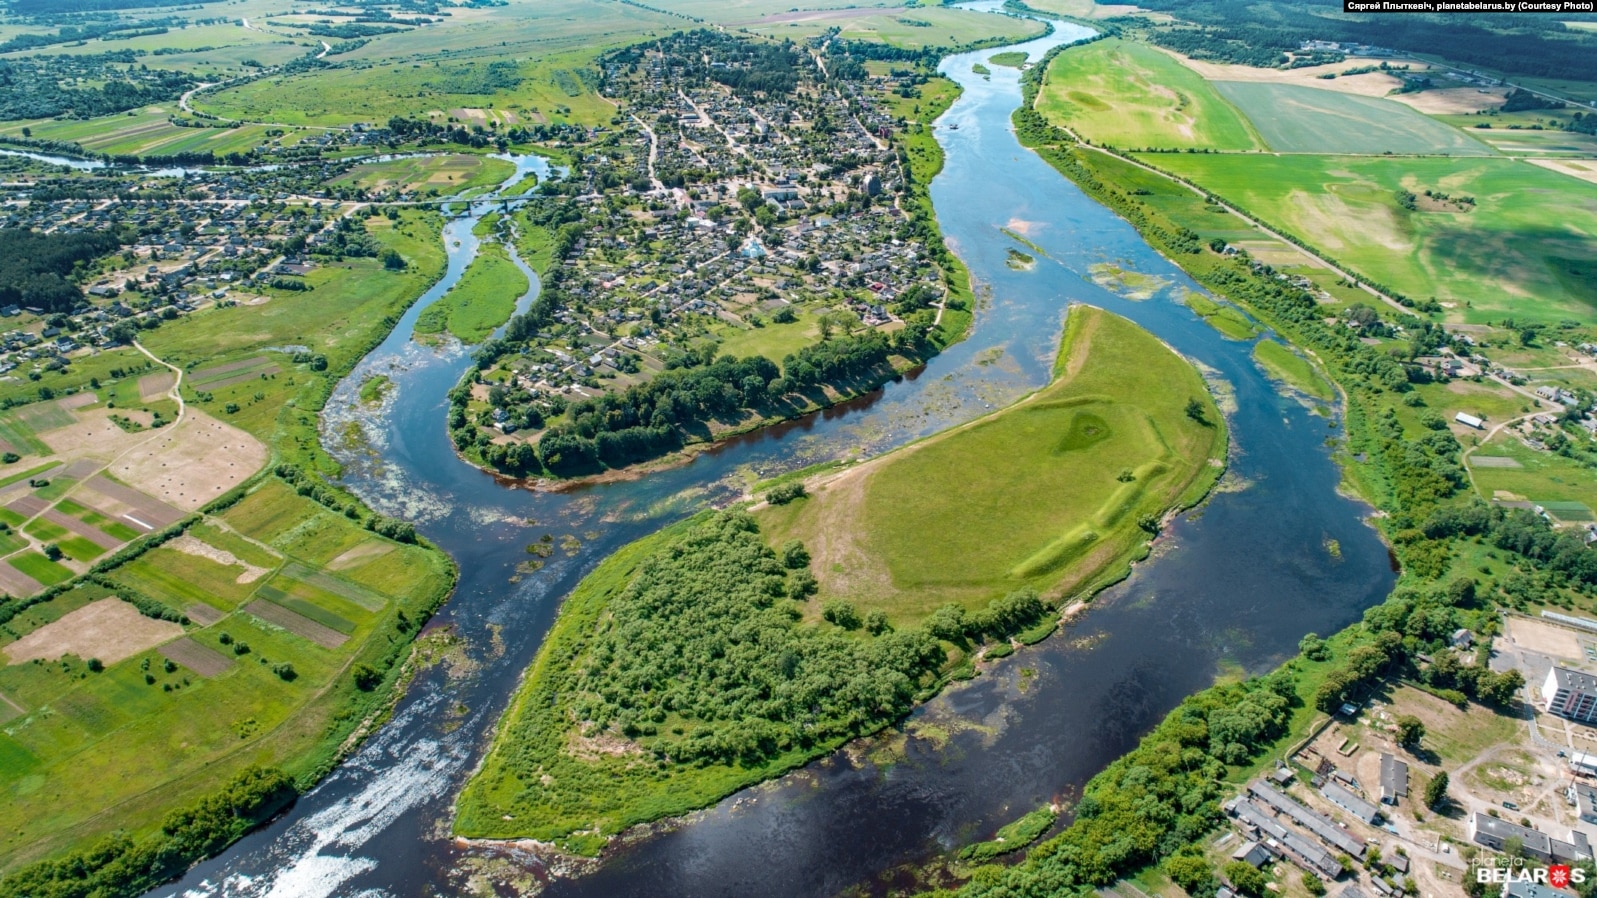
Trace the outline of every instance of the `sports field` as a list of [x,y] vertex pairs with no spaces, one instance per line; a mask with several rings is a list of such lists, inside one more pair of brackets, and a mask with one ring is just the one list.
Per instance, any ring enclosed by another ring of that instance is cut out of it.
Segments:
[[[863,610],[880,608],[897,622],[914,622],[951,600],[971,609],[1026,585],[1057,597],[1126,562],[1150,536],[1138,520],[1201,496],[1219,470],[1209,460],[1224,455],[1225,428],[1198,373],[1187,362],[1131,322],[1100,310],[1078,305],[1071,310],[1054,383],[1009,409],[814,483],[809,498],[781,506],[764,506],[755,515],[772,545],[801,539],[815,557],[812,568],[822,587],[809,612],[818,617],[820,600],[845,597]],[[1202,424],[1184,412],[1191,399],[1201,404]],[[1003,534],[1001,539],[975,539],[974,534]]]
[[1145,44],[1111,38],[1061,52],[1050,65],[1037,99],[1037,109],[1053,121],[1073,129],[1085,139],[1125,148],[1207,147],[1231,150],[1262,149],[1263,143],[1249,122],[1206,80],[1165,53]]
[[[1519,161],[1496,158],[1471,159],[1169,154],[1147,157],[1151,163],[1181,175],[1235,203],[1264,222],[1296,236],[1365,277],[1421,300],[1434,296],[1449,308],[1449,319],[1476,322],[1495,321],[1506,317],[1539,321],[1588,320],[1597,312],[1597,186]],[[1423,205],[1412,211],[1399,204],[1399,188],[1421,196],[1426,189],[1476,199],[1469,212]]]
[[[1216,81],[1212,86],[1246,116],[1271,150],[1296,153],[1393,154],[1442,154],[1456,156],[1492,155],[1491,149],[1462,131],[1436,121],[1403,104],[1394,101],[1289,84]],[[1225,150],[1225,144],[1211,142],[1206,145]]]

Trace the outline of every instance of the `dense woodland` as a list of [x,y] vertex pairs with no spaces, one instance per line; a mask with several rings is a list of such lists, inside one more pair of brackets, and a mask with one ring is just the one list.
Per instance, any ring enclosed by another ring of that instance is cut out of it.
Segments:
[[[176,98],[198,82],[182,72],[132,67],[132,53],[122,52],[88,57],[49,57],[0,60],[0,120],[58,117],[90,118],[113,114]],[[104,82],[98,86],[64,87],[78,78]]]
[[83,302],[83,292],[69,277],[78,267],[118,249],[122,243],[116,235],[105,232],[84,232],[65,234],[46,234],[32,230],[0,229],[0,307],[11,305],[39,308],[51,312],[64,312]]

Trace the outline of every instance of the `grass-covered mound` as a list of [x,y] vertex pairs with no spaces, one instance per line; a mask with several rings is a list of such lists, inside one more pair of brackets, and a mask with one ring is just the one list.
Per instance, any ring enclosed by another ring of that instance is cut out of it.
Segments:
[[572,593],[506,718],[481,771],[461,794],[456,829],[467,836],[560,839],[579,851],[630,825],[688,811],[785,770],[900,717],[935,684],[947,656],[937,641],[916,628],[899,631],[801,623],[798,603],[813,582],[803,573],[808,556],[796,545],[779,555],[768,548],[750,516],[733,512],[704,515],[628,546],[605,562]]
[[1156,530],[1162,513],[1200,498],[1218,475],[1226,444],[1224,424],[1195,368],[1131,321],[1085,305],[1071,310],[1053,383],[1016,406],[809,485],[809,498],[761,509],[756,515],[774,544],[798,538],[813,552],[821,592],[810,608],[817,615],[826,600],[847,600],[862,612],[881,610],[895,623],[914,623],[950,601],[973,612],[1000,595],[1024,588],[1062,595],[1120,571]]

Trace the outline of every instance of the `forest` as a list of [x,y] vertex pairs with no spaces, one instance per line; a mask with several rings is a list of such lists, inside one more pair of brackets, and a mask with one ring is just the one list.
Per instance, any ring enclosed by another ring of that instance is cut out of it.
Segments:
[[107,232],[83,232],[67,234],[46,234],[33,230],[0,229],[0,306],[15,305],[38,308],[51,312],[64,312],[83,302],[83,292],[68,278],[77,267],[118,249],[122,243],[117,235]]
[[945,660],[936,640],[921,630],[889,631],[867,639],[853,638],[840,626],[801,626],[795,600],[805,599],[804,578],[790,578],[790,571],[807,570],[809,556],[799,546],[790,547],[782,559],[764,544],[751,517],[728,512],[711,517],[643,565],[634,581],[609,605],[609,613],[590,642],[573,685],[576,715],[593,734],[616,730],[653,753],[681,762],[753,763],[780,752],[858,734],[905,713]]
[[[26,58],[0,60],[0,120],[9,120],[68,116],[85,119],[118,113],[155,103],[172,100],[197,83],[191,76],[180,72],[152,69],[136,69],[131,66],[132,53],[124,52],[94,56]],[[104,82],[99,86],[62,87],[79,79]]]

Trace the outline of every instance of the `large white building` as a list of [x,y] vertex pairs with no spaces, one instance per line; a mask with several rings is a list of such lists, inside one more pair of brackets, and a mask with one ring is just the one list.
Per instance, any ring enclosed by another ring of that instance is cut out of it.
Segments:
[[1554,665],[1550,670],[1542,689],[1546,712],[1586,723],[1597,721],[1597,677],[1582,672]]

